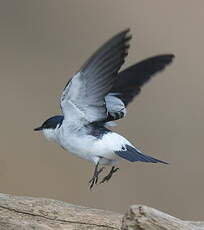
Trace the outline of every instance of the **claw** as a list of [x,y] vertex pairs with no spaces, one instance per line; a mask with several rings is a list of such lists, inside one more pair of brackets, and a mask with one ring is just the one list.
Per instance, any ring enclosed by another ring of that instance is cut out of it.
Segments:
[[98,180],[98,177],[100,173],[104,170],[104,167],[100,168],[97,172],[98,166],[98,164],[97,164],[95,169],[93,177],[89,180],[89,184],[91,184],[90,187],[91,190],[94,184],[97,184]]
[[108,175],[104,177],[100,183],[101,184],[105,182],[105,181],[108,182],[111,178],[114,173],[118,170],[120,169],[118,168],[116,168],[113,166],[110,171]]

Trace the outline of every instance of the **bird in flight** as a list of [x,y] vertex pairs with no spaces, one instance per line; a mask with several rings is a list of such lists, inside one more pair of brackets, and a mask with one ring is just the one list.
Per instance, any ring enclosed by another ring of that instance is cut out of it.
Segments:
[[131,35],[129,35],[129,28],[117,34],[100,47],[85,63],[66,85],[61,95],[60,102],[63,115],[54,116],[48,119],[39,127],[33,130],[43,132],[46,138],[57,143],[65,149],[82,158],[90,161],[95,164],[94,176],[89,180],[90,190],[98,181],[99,174],[104,170],[105,165],[112,166],[110,172],[99,183],[107,182],[117,170],[116,163],[122,158],[131,162],[141,161],[139,162],[161,163],[168,164],[151,156],[143,153],[135,147],[125,138],[119,134],[110,130],[106,127],[113,125],[114,121],[123,118],[127,112],[126,108],[133,98],[139,94],[143,85],[147,82],[157,73],[164,70],[165,66],[172,62],[174,55],[170,54],[160,55],[148,58],[140,62],[135,64],[120,72],[119,71],[125,60],[128,53],[129,43],[131,39]]

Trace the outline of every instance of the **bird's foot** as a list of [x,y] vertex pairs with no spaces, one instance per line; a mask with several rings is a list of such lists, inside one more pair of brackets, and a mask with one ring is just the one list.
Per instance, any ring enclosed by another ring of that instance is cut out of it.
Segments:
[[94,184],[97,184],[98,180],[98,177],[100,173],[104,170],[104,167],[103,167],[98,170],[97,171],[97,166],[96,169],[95,169],[93,177],[89,180],[90,188],[91,190]]
[[119,170],[119,168],[115,168],[115,166],[113,166],[110,171],[108,175],[104,177],[100,183],[101,185],[101,183],[108,182],[111,178],[114,173],[118,170]]

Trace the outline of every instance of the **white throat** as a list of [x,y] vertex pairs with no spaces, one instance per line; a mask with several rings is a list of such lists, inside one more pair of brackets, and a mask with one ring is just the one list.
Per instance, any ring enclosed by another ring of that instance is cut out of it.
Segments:
[[56,129],[43,129],[43,133],[48,140],[51,141],[57,141],[57,138]]

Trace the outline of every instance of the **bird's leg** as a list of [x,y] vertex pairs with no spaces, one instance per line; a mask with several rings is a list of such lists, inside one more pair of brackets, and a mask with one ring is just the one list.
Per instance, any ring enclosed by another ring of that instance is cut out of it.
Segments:
[[110,171],[108,175],[104,177],[100,183],[100,184],[105,182],[106,180],[108,182],[114,173],[118,170],[119,170],[119,168],[115,168],[115,166],[113,166]]
[[94,184],[97,184],[98,180],[98,177],[100,173],[104,170],[104,167],[103,167],[98,170],[99,164],[99,162],[98,162],[95,167],[94,174],[90,181],[89,180],[90,188],[91,190]]

